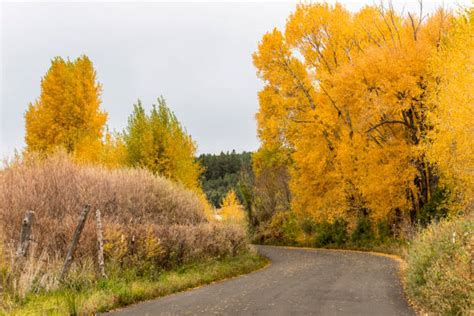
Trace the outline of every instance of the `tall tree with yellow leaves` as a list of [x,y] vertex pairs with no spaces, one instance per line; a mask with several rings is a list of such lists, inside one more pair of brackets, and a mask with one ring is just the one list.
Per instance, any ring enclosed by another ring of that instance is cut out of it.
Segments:
[[450,186],[455,188],[460,197],[459,202],[473,205],[474,197],[474,128],[473,124],[474,112],[474,8],[472,7],[461,13],[453,23],[448,32],[448,36],[443,40],[437,53],[431,60],[431,69],[437,80],[437,84],[433,89],[431,98],[434,105],[434,111],[429,115],[430,122],[433,126],[428,135],[430,140],[427,144],[427,150],[430,160],[438,165],[439,174]]
[[358,217],[368,215],[374,219],[405,216],[415,220],[424,205],[430,201],[433,187],[437,179],[433,177],[433,169],[420,146],[425,143],[429,125],[426,117],[430,110],[428,88],[435,83],[427,62],[440,43],[450,18],[443,10],[425,20],[423,13],[400,16],[390,7],[366,7],[355,13],[351,13],[339,4],[325,4],[300,4],[289,18],[284,32],[275,29],[264,36],[254,56],[254,63],[265,86],[259,94],[260,108],[257,117],[259,135],[263,148],[276,148],[291,155],[291,174],[292,206],[298,214],[321,220],[332,220],[338,217],[344,217],[352,222]]
[[59,148],[61,148],[72,154],[77,147],[100,146],[107,117],[107,113],[100,109],[101,84],[96,81],[96,73],[91,62],[87,56],[82,56],[73,61],[65,60],[60,57],[53,58],[50,68],[41,81],[41,95],[35,102],[30,104],[25,115],[26,134],[25,138],[28,151],[36,151],[47,153]]
[[120,168],[127,165],[127,149],[123,137],[120,133],[112,133],[107,130],[102,140],[96,140],[92,142],[81,142],[75,149],[73,155],[75,162],[89,164],[97,164],[110,169]]

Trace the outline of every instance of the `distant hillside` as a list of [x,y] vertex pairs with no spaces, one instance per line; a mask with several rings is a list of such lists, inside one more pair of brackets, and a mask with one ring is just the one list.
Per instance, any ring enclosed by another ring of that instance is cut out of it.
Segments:
[[198,157],[198,161],[205,169],[201,177],[201,182],[203,189],[211,203],[216,207],[218,207],[224,197],[229,190],[233,189],[236,193],[240,201],[243,202],[243,199],[239,184],[242,180],[242,177],[253,177],[252,171],[251,152],[236,153],[234,149],[232,152],[222,152],[219,154],[203,154]]

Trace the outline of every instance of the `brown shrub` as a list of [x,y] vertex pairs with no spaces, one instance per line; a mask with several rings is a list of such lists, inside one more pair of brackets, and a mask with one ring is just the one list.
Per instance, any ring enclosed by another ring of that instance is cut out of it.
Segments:
[[[33,156],[26,156],[11,163],[0,171],[0,314],[7,297],[22,297],[31,292],[58,287],[58,276],[80,214],[86,203],[92,207],[83,231],[68,278],[70,282],[88,282],[95,278],[97,267],[97,240],[94,220],[95,210],[101,209],[105,241],[104,247],[107,265],[111,272],[120,274],[124,269],[131,268],[138,273],[154,273],[180,265],[208,259],[234,255],[247,249],[246,233],[238,227],[208,223],[204,214],[204,206],[199,196],[168,180],[154,175],[146,170],[128,169],[110,171],[102,168],[74,164],[64,152],[43,159]],[[22,218],[27,210],[35,211],[35,222],[33,228],[33,239],[28,257],[24,260],[16,260],[13,255],[18,244]]]
[[153,225],[141,230],[136,227],[129,227],[109,226],[105,233],[105,254],[107,260],[127,266],[141,267],[148,264],[164,269],[171,268],[182,264],[186,264],[209,259],[235,255],[244,251],[248,250],[246,234],[240,227],[220,224],[203,223],[195,225]]
[[[192,225],[206,222],[202,204],[195,194],[163,178],[155,176],[146,170],[124,169],[111,171],[98,167],[77,166],[64,154],[59,154],[43,159],[31,156],[19,159],[8,165],[0,174],[0,228],[3,232],[6,243],[15,243],[19,237],[20,224],[26,210],[34,210],[37,222],[34,227],[34,239],[38,246],[38,254],[45,248],[49,254],[58,252],[61,256],[65,254],[80,213],[86,204],[91,205],[91,213],[96,209],[101,209],[105,225],[112,223],[123,226],[136,227],[151,225]],[[78,257],[89,255],[96,243],[93,221],[94,216],[91,214],[86,224],[77,253]]]

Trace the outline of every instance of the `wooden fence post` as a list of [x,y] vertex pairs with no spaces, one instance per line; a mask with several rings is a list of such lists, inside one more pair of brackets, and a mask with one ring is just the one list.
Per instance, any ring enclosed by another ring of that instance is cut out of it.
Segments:
[[28,210],[25,215],[25,216],[22,221],[21,231],[20,236],[20,242],[18,246],[17,251],[16,253],[17,257],[24,258],[27,256],[30,243],[31,239],[32,229],[32,225],[34,221],[34,212],[29,210]]
[[102,277],[105,278],[107,277],[105,272],[104,253],[103,232],[103,230],[101,218],[101,213],[99,209],[97,209],[96,212],[96,228],[97,232],[98,248],[98,258],[99,270]]
[[62,281],[66,275],[69,269],[72,262],[73,256],[80,238],[80,236],[84,227],[88,214],[90,210],[90,205],[86,205],[83,210],[80,216],[78,224],[74,233],[72,241],[68,250],[62,271],[59,279]]

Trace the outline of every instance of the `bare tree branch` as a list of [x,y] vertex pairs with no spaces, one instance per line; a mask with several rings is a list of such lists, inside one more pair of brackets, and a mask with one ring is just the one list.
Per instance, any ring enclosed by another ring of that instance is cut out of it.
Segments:
[[374,130],[381,126],[385,125],[386,124],[400,124],[404,125],[409,128],[411,127],[406,123],[407,122],[396,120],[385,120],[373,126],[366,131],[368,133],[369,133]]

